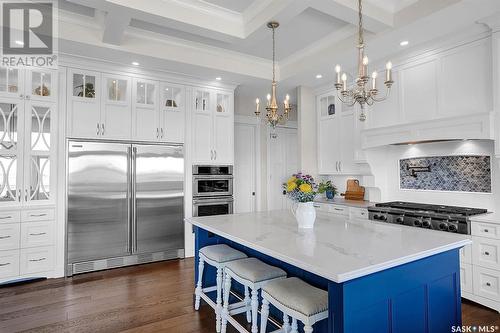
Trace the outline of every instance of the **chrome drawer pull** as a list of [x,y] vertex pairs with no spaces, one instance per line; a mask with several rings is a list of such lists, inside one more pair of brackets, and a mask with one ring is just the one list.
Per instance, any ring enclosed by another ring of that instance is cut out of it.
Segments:
[[45,256],[44,258],[36,259],[29,259],[30,262],[38,262],[46,260]]
[[0,219],[8,219],[13,217],[11,216],[3,216],[5,217],[0,217]]
[[339,211],[344,211],[344,209],[336,208],[333,209]]
[[0,239],[6,239],[12,237],[10,235],[8,236],[0,236]]
[[30,217],[42,217],[47,215],[47,213],[43,213],[39,214],[30,214]]
[[10,263],[0,263],[0,267],[10,265]]
[[482,230],[486,233],[488,233],[490,231],[487,229]]
[[486,284],[489,288],[491,285],[491,283],[487,282]]
[[484,255],[489,256],[490,255],[489,252],[485,251],[487,252],[484,252]]
[[45,235],[46,233],[47,232],[43,232],[39,233],[31,233],[28,235],[32,236],[36,236]]

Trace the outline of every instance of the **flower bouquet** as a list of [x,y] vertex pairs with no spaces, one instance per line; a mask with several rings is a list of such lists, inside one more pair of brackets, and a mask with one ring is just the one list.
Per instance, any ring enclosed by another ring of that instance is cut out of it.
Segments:
[[294,206],[292,208],[292,212],[296,219],[300,228],[312,228],[314,225],[316,214],[315,209],[313,205],[313,201],[318,192],[317,187],[312,176],[299,173],[291,175],[293,176],[288,179],[287,183],[283,184],[283,188],[284,188],[288,197],[294,202]]

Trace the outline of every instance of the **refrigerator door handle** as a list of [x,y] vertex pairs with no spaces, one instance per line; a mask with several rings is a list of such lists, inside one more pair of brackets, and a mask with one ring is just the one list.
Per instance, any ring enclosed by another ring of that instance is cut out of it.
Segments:
[[131,163],[132,167],[131,178],[131,185],[132,201],[131,205],[132,209],[132,225],[131,223],[132,230],[132,253],[137,252],[137,218],[136,187],[136,165],[137,147],[133,146],[132,149],[132,156]]
[[133,212],[132,189],[131,177],[132,173],[132,147],[127,147],[127,174],[129,179],[127,189],[127,218],[128,223],[127,236],[127,249],[129,253],[132,253],[132,247],[131,243],[132,237],[132,216]]

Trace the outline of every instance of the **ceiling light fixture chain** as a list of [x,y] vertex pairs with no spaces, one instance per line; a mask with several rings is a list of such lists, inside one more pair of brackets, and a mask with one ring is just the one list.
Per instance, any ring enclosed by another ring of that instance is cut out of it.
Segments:
[[358,74],[352,87],[348,88],[347,81],[347,73],[341,73],[341,69],[340,65],[336,65],[336,80],[335,87],[337,91],[337,95],[340,101],[349,107],[359,104],[361,111],[359,118],[362,122],[366,120],[365,105],[371,106],[376,102],[380,102],[388,98],[390,95],[391,88],[394,82],[392,78],[392,62],[386,63],[386,75],[384,83],[386,90],[385,96],[379,97],[379,91],[377,87],[377,78],[378,74],[375,70],[371,76],[371,87],[369,87],[370,77],[368,73],[368,58],[365,54],[365,51],[362,6],[362,0],[358,0],[358,15],[359,19],[358,30]]
[[[277,85],[276,78],[276,59],[275,61],[276,54],[276,50],[275,31],[279,26],[279,22],[272,21],[267,24],[268,28],[272,29],[272,87],[271,94],[267,94],[266,117],[267,121],[273,129],[279,124],[284,124],[289,119],[289,115],[292,109],[289,102],[290,98],[288,93],[283,103],[283,113],[279,115],[279,109],[277,101],[276,92]],[[256,100],[256,109],[255,114],[258,118],[260,115],[260,101],[258,97]]]

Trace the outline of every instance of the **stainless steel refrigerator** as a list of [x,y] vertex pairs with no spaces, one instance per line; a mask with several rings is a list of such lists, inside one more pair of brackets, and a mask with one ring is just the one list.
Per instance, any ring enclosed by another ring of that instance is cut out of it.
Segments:
[[73,141],[68,141],[67,183],[67,275],[156,261],[184,257],[184,161],[182,145],[148,145],[111,142]]

